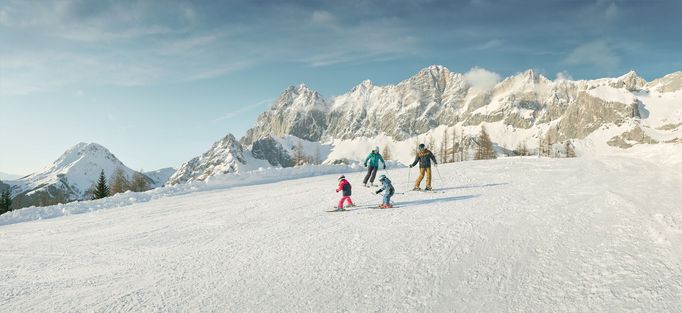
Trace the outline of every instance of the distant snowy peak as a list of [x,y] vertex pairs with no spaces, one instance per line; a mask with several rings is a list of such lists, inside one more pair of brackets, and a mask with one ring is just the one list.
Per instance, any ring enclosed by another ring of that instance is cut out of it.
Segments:
[[240,164],[246,164],[246,160],[244,156],[244,150],[242,146],[231,133],[215,143],[208,151],[184,164],[168,179],[167,184],[170,185],[194,181],[202,181],[211,176],[220,174],[233,173],[238,171]]
[[119,168],[123,169],[129,174],[135,172],[128,168],[112,153],[107,148],[95,143],[79,143],[69,149],[63,154],[51,165],[42,171],[28,175],[23,180],[33,185],[48,184],[66,178],[72,183],[79,187],[82,192],[84,188],[90,187],[83,185],[95,180],[103,169],[106,175],[110,175]]
[[160,187],[164,185],[169,179],[177,170],[171,167],[163,168],[158,170],[145,172],[143,174],[152,180],[152,188]]
[[19,197],[16,202],[21,202],[22,206],[51,204],[83,199],[87,191],[99,177],[102,170],[107,178],[111,178],[118,169],[122,170],[129,180],[135,172],[122,163],[116,156],[103,146],[95,143],[78,143],[66,151],[54,162],[42,170],[19,179],[12,188],[13,195]]

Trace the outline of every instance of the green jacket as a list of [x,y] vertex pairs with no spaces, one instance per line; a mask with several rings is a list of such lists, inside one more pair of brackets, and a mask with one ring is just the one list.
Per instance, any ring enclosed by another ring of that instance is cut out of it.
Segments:
[[365,160],[364,163],[365,166],[368,166],[368,160],[369,162],[369,166],[374,167],[378,167],[379,161],[381,161],[385,167],[385,162],[382,156],[378,153],[371,152]]

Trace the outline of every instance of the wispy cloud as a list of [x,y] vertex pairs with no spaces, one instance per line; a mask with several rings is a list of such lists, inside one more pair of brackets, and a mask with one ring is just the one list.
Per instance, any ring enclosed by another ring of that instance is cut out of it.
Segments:
[[475,50],[488,50],[498,48],[503,45],[503,41],[499,39],[493,39],[481,44],[474,47]]
[[411,35],[408,24],[395,17],[380,17],[358,21],[345,21],[331,11],[284,5],[259,8],[259,16],[278,16],[272,19],[264,18],[261,23],[246,22],[237,18],[216,18],[211,11],[198,11],[189,3],[167,3],[163,1],[134,1],[94,2],[69,0],[56,2],[46,1],[31,3],[11,0],[0,5],[0,24],[12,33],[0,32],[0,41],[13,42],[12,48],[0,50],[0,69],[3,73],[0,95],[19,95],[65,87],[76,89],[86,89],[92,85],[134,86],[215,78],[269,62],[296,62],[315,67],[393,59],[414,54],[417,50],[417,38]]
[[212,119],[212,123],[216,123],[237,117],[243,113],[244,113],[253,109],[259,108],[274,101],[276,99],[272,98],[269,98],[271,99],[266,99],[240,108],[240,109],[229,112],[228,112],[222,116],[213,120]]
[[568,65],[591,65],[606,70],[613,70],[618,68],[620,64],[620,58],[612,48],[603,40],[599,40],[578,46],[569,53],[561,62]]

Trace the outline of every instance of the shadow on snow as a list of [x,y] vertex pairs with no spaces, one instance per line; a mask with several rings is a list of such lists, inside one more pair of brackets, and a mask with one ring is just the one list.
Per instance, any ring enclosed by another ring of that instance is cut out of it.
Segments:
[[475,198],[481,196],[477,194],[478,195],[471,195],[455,196],[439,198],[424,199],[409,201],[397,201],[396,204],[398,206],[417,205],[426,204],[430,204],[442,202],[448,202],[465,200]]

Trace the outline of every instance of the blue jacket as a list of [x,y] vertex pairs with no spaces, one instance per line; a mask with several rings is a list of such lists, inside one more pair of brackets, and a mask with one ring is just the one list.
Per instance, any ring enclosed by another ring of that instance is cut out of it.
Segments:
[[378,193],[385,190],[387,193],[392,194],[395,192],[394,188],[392,185],[391,181],[386,176],[383,181],[383,187],[376,192]]
[[379,162],[380,160],[385,167],[385,162],[383,158],[379,153],[371,152],[367,157],[364,162],[364,166],[368,166],[368,160],[369,162],[369,166],[374,167],[378,167]]

